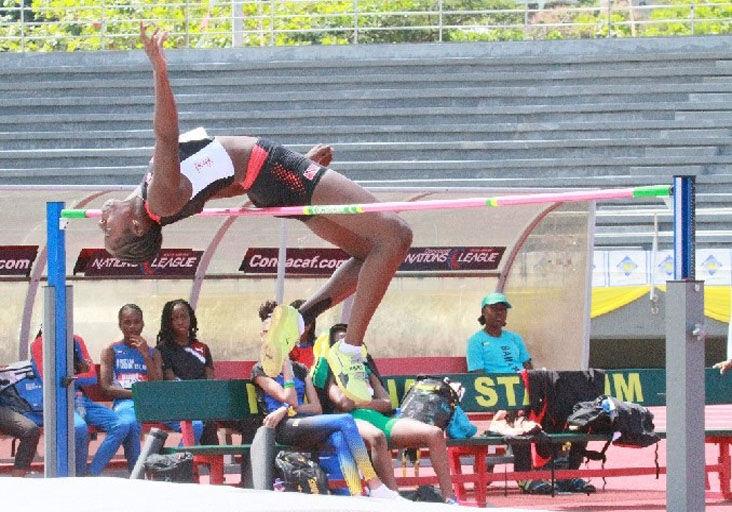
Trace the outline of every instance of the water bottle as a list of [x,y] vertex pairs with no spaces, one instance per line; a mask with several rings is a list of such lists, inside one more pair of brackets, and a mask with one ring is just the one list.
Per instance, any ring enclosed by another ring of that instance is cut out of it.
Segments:
[[77,413],[85,422],[86,420],[86,410],[84,402],[82,396],[76,396],[75,399],[75,409]]
[[277,492],[284,492],[285,490],[285,484],[283,480],[279,478],[276,478],[273,484],[273,490]]

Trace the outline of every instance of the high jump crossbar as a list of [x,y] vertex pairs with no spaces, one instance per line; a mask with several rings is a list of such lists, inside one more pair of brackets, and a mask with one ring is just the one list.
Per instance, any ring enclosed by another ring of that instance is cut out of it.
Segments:
[[[598,200],[629,199],[649,197],[665,197],[671,194],[672,185],[652,185],[635,187],[611,189],[597,189],[566,192],[552,192],[498,196],[485,198],[473,198],[430,200],[409,202],[388,202],[340,205],[316,205],[260,208],[250,207],[228,208],[211,208],[205,209],[196,215],[201,217],[262,216],[307,216],[331,214],[355,214],[392,211],[414,211],[513,206],[548,203],[558,203],[581,202]],[[61,219],[96,218],[101,216],[101,209],[62,209]]]
[[[686,278],[694,248],[693,239],[694,197],[693,176],[674,176],[674,185],[657,185],[611,189],[597,189],[568,192],[554,192],[500,196],[488,198],[477,198],[343,205],[318,205],[276,208],[218,208],[204,209],[198,216],[279,216],[333,214],[355,214],[371,212],[494,207],[549,203],[563,203],[651,197],[667,197],[673,194],[675,215],[674,232],[679,241],[674,244],[674,258],[688,263],[679,267],[676,279]],[[46,210],[46,222],[48,254],[48,282],[54,305],[45,314],[50,318],[54,318],[54,329],[46,336],[54,342],[54,363],[57,377],[68,375],[66,362],[71,344],[72,325],[67,325],[66,310],[66,279],[65,229],[69,219],[101,217],[100,209],[65,209],[63,202],[48,202]],[[55,453],[56,468],[46,467],[46,476],[67,476],[74,468],[69,463],[69,451],[73,449],[73,440],[68,436],[73,425],[70,410],[69,394],[62,392],[63,385],[57,380],[54,387],[58,390],[53,407],[48,407],[54,420],[47,423],[46,453]],[[670,381],[674,386],[684,386],[683,375],[666,370],[669,375],[673,374]],[[680,220],[686,220],[687,229],[680,229]]]

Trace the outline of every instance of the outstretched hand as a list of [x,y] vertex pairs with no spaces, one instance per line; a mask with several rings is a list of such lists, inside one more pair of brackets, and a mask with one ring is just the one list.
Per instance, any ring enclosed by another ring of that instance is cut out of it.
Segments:
[[167,65],[163,47],[164,42],[167,40],[169,33],[166,31],[162,31],[157,27],[150,36],[147,32],[150,26],[140,22],[140,39],[143,44],[144,50],[155,70],[166,71]]
[[326,168],[331,162],[333,157],[333,150],[332,146],[320,144],[317,144],[311,148],[304,156],[309,159]]
[[720,370],[720,374],[725,374],[727,371],[732,370],[732,359],[731,359],[717,363],[713,366],[714,369],[718,369]]

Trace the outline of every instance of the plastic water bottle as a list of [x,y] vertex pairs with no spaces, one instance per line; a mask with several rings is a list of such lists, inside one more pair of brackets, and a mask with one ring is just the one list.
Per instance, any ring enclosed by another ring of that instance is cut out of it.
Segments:
[[83,399],[81,396],[76,396],[75,399],[75,409],[78,414],[86,421],[86,409],[84,404]]
[[273,484],[273,490],[277,492],[284,492],[285,490],[285,484],[283,480],[279,478],[276,478]]

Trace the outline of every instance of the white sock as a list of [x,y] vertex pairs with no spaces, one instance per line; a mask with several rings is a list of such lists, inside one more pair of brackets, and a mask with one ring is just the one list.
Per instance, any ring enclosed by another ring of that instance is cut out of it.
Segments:
[[396,499],[401,497],[397,492],[390,489],[383,484],[380,485],[380,486],[374,489],[370,489],[369,494],[370,496],[375,498],[390,499]]
[[298,331],[301,336],[305,331],[305,325],[304,320],[302,315],[297,310],[298,326]]
[[344,340],[340,342],[340,351],[345,354],[355,358],[356,357],[360,357],[361,353],[361,345],[352,345]]

